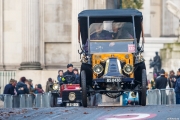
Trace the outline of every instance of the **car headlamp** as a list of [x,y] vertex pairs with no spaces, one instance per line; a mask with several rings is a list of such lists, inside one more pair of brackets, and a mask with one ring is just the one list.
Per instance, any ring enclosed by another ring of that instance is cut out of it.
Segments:
[[93,67],[93,71],[97,74],[98,74],[102,73],[104,69],[102,65],[101,64],[97,64]]
[[69,99],[70,101],[74,101],[76,97],[76,96],[74,92],[70,92],[69,95]]
[[58,84],[54,84],[53,86],[53,90],[58,90],[59,87]]
[[123,71],[127,74],[131,74],[133,71],[133,66],[129,64],[127,64],[123,67]]

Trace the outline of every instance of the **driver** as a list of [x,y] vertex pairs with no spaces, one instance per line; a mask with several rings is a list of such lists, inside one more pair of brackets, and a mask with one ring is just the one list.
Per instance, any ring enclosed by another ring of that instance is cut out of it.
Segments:
[[[71,82],[71,84],[79,84],[79,81],[76,80],[76,76],[73,71],[73,65],[72,64],[68,64],[67,67],[67,71],[62,75],[66,78],[65,79],[64,83],[66,84],[69,83],[68,80],[72,81]],[[68,79],[68,77],[69,77],[69,78]]]

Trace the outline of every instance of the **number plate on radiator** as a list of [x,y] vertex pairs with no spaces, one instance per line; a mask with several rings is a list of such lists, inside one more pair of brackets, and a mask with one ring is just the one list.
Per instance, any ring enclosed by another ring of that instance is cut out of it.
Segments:
[[108,78],[107,77],[106,82],[121,82],[123,80],[120,78]]

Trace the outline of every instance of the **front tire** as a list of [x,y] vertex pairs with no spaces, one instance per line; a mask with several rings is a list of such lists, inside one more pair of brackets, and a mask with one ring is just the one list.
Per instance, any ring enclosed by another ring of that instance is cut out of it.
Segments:
[[86,81],[86,74],[84,70],[82,71],[81,72],[81,80],[82,94],[82,103],[83,107],[87,107],[87,94]]
[[147,80],[146,71],[144,68],[142,71],[142,84],[141,97],[141,104],[142,106],[146,106],[146,93],[147,89],[146,86]]

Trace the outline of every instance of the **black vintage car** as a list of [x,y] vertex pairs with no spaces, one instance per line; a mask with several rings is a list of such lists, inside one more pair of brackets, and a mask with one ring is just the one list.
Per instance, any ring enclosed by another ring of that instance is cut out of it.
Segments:
[[[141,12],[137,10],[133,9],[111,9],[107,10],[84,10],[78,14],[78,19],[79,27],[78,29],[79,33],[78,38],[80,43],[80,36],[83,47],[80,46],[82,51],[78,53],[83,55],[81,62],[81,77],[82,99],[83,107],[87,107],[87,97],[91,95],[91,93],[98,93],[105,94],[111,98],[116,98],[123,94],[123,92],[128,91],[133,92],[133,95],[139,94],[139,101],[140,105],[145,106],[146,104],[146,100],[147,82],[145,61],[142,55],[144,46],[143,21],[143,17]],[[139,42],[142,33],[142,43]]]

